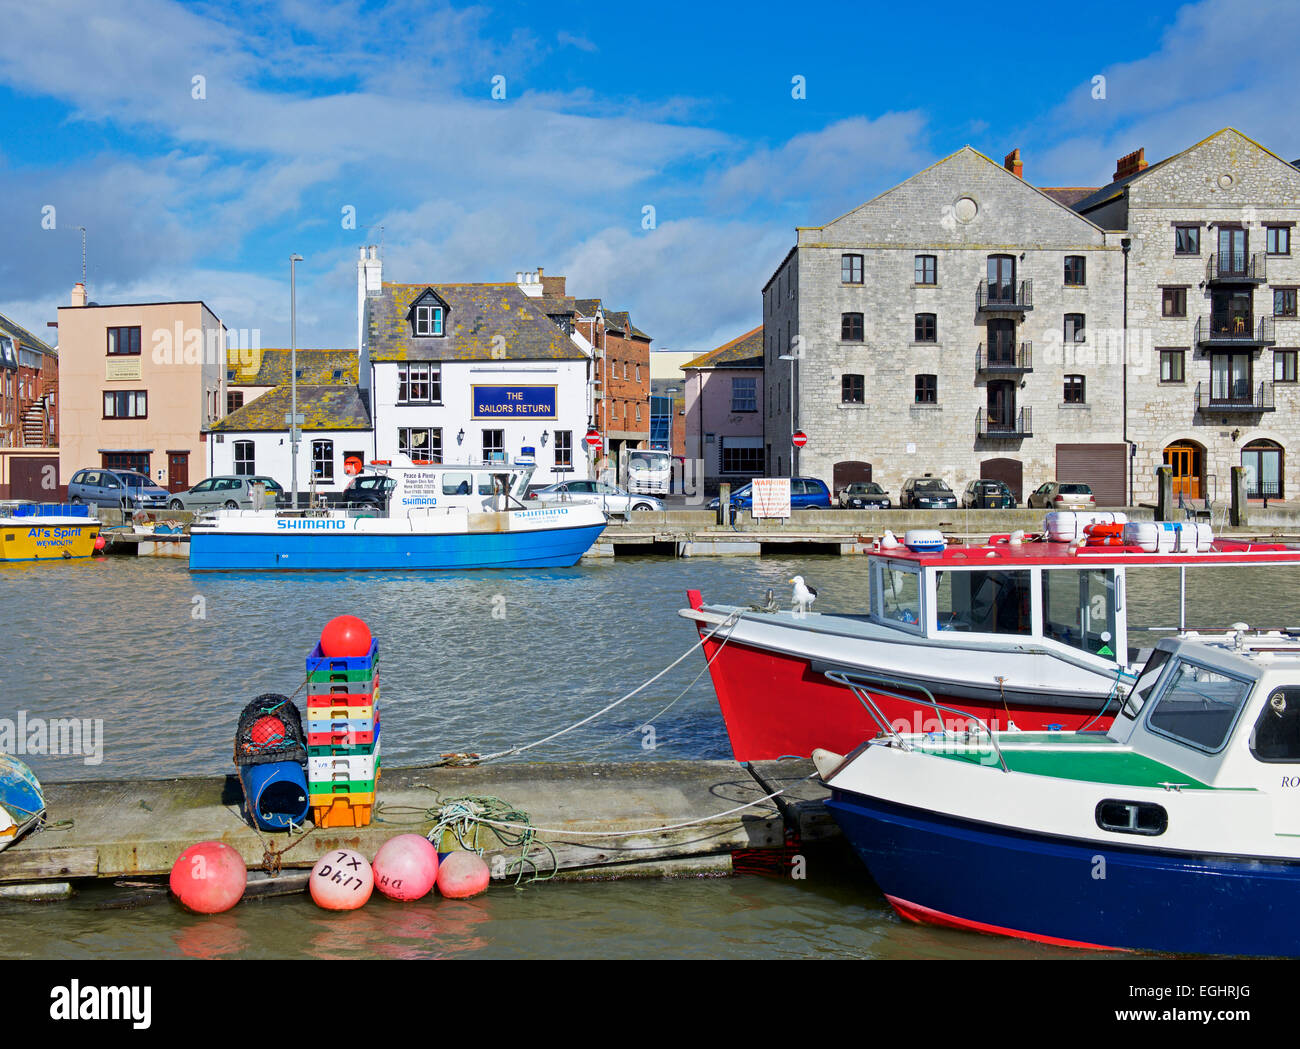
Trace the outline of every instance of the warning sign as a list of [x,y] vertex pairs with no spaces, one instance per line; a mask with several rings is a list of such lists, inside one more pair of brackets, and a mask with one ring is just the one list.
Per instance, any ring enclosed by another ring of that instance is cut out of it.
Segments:
[[789,478],[757,478],[752,480],[752,515],[754,519],[771,518],[787,518],[791,516],[791,486]]

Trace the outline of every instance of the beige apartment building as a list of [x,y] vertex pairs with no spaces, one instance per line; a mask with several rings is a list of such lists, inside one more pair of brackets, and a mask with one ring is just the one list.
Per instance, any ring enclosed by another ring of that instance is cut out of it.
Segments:
[[87,302],[84,285],[74,287],[71,305],[58,309],[60,480],[64,485],[79,468],[96,467],[139,470],[173,492],[186,489],[206,476],[206,429],[226,413],[226,328],[202,301],[132,304],[105,306]]

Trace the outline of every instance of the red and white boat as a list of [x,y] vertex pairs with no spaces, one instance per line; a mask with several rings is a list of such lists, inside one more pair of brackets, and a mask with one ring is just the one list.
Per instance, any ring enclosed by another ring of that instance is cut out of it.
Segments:
[[1043,536],[994,536],[982,545],[947,545],[937,533],[908,533],[905,545],[888,534],[868,556],[869,610],[857,614],[787,611],[705,604],[699,591],[688,592],[690,607],[679,612],[698,628],[736,760],[747,761],[811,755],[815,747],[847,753],[880,730],[869,705],[900,731],[921,732],[964,727],[970,714],[994,729],[1051,730],[1106,729],[1141,667],[1139,651],[1129,646],[1124,573],[1129,566],[1235,566],[1300,563],[1300,547],[1211,538],[1207,527],[1129,522],[1120,529],[1091,520],[1101,515],[1053,515]]

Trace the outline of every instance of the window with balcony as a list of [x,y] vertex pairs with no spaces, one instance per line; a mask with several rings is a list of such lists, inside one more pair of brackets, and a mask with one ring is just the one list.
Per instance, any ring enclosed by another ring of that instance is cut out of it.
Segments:
[[1064,260],[1064,285],[1069,286],[1084,286],[1086,282],[1086,258],[1082,256],[1066,256]]
[[1016,299],[1015,289],[1016,259],[1011,255],[992,255],[987,258],[987,301],[992,304],[1003,303],[1014,303]]
[[1290,255],[1290,228],[1285,226],[1268,226],[1266,230],[1266,249],[1268,255]]
[[1085,389],[1085,375],[1065,375],[1064,380],[1063,400],[1065,404],[1086,404]]
[[736,413],[748,413],[757,411],[757,379],[750,377],[732,378],[731,401],[731,412]]
[[1185,383],[1184,360],[1185,351],[1181,349],[1163,349],[1159,350],[1160,358],[1160,383]]
[[111,356],[118,355],[137,355],[141,354],[140,327],[111,327],[107,329],[107,354]]
[[863,256],[859,254],[843,254],[841,278],[843,283],[858,284],[863,284]]
[[932,255],[916,255],[915,260],[915,267],[914,280],[917,285],[937,285],[937,257]]
[[1174,251],[1176,255],[1200,255],[1200,227],[1196,225],[1179,225],[1174,228],[1175,240]]
[[1273,288],[1273,312],[1275,316],[1284,317],[1297,317],[1297,288]]
[[920,343],[932,343],[937,341],[937,316],[932,313],[920,313],[915,315],[914,328],[914,341]]
[[914,404],[937,404],[937,376],[930,374],[918,374],[915,378],[915,385]]
[[1064,328],[1063,337],[1065,343],[1083,343],[1086,338],[1086,331],[1085,314],[1064,314]]
[[1162,295],[1162,316],[1169,318],[1181,318],[1186,317],[1187,287],[1164,287],[1161,289]]
[[1294,349],[1274,350],[1274,381],[1280,383],[1297,383],[1297,363],[1298,351]]
[[851,404],[865,404],[865,380],[862,374],[844,374],[842,378],[842,403]]
[[1250,403],[1252,399],[1252,359],[1249,353],[1211,355],[1211,374],[1210,397],[1211,403],[1235,404]]
[[864,315],[860,313],[842,313],[841,334],[841,340],[860,342],[864,340]]

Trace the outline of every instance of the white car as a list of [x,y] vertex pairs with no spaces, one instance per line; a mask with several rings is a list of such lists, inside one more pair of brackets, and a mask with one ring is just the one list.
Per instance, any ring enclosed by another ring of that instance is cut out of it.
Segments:
[[631,493],[620,487],[604,481],[594,480],[574,480],[557,483],[530,492],[528,498],[543,503],[578,503],[598,505],[608,514],[626,515],[631,511],[658,511],[664,508],[662,501],[652,496]]

